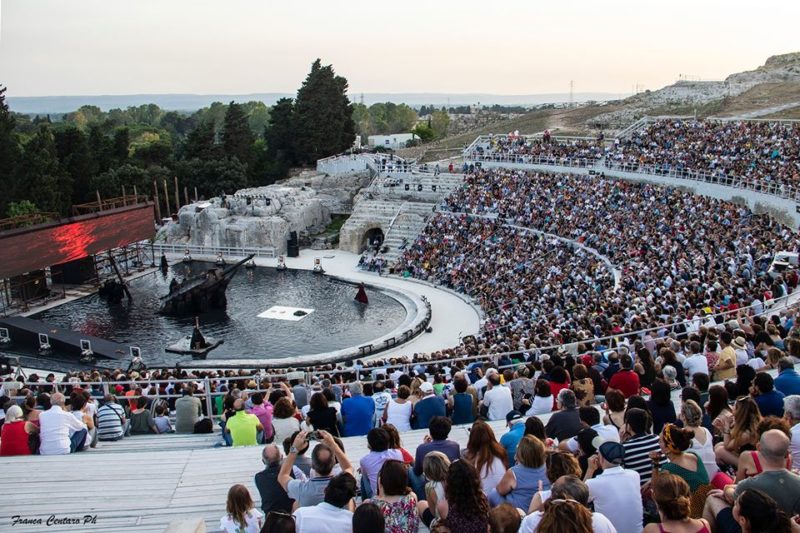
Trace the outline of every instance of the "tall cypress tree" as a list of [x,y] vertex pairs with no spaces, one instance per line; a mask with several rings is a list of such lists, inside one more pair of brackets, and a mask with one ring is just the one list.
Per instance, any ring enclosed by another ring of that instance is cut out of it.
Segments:
[[12,201],[17,195],[17,184],[15,179],[21,155],[20,145],[14,132],[16,122],[5,101],[5,87],[0,86],[0,192],[0,218],[4,217],[6,213],[8,202]]
[[222,144],[224,153],[228,157],[236,157],[244,164],[249,166],[252,162],[254,154],[253,150],[254,138],[253,134],[250,128],[248,118],[241,105],[231,101],[225,115],[222,136]]
[[319,159],[344,151],[350,147],[355,137],[355,125],[352,119],[353,108],[347,96],[348,83],[346,79],[336,75],[331,65],[322,66],[319,58],[312,65],[311,70],[297,94],[293,123],[293,140],[295,157],[299,163],[312,163]]
[[96,172],[87,137],[82,131],[72,125],[55,131],[54,139],[61,170],[67,175],[72,183],[72,203],[78,203],[86,202],[89,198],[91,179]]
[[280,98],[272,108],[270,114],[269,122],[264,134],[266,145],[266,155],[270,158],[289,164],[293,161],[292,142],[293,124],[292,124],[294,108],[292,99],[288,98]]
[[42,125],[35,135],[25,144],[21,167],[21,178],[26,189],[26,199],[30,199],[42,211],[66,214],[70,205],[72,190],[71,178],[60,171],[55,142],[53,134],[48,126]]
[[193,159],[210,160],[219,158],[219,149],[215,142],[215,135],[214,124],[212,120],[204,120],[197,127],[188,134],[184,149],[184,155],[185,159]]

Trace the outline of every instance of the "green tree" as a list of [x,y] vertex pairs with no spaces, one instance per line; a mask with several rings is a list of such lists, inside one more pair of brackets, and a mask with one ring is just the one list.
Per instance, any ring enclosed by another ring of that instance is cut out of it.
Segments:
[[5,100],[6,87],[0,86],[0,212],[5,212],[9,201],[17,195],[17,183],[15,179],[22,152],[18,139],[15,133],[16,121],[14,117],[10,112]]
[[261,135],[263,132],[269,121],[270,115],[270,110],[263,102],[257,101],[251,101],[243,105],[243,108],[248,118],[248,124],[253,135]]
[[[104,133],[104,127],[98,124],[89,125],[88,144],[93,160],[93,166],[92,173],[94,174],[108,170],[113,163],[112,144],[112,139]],[[90,176],[86,176],[87,182]]]
[[432,113],[429,124],[434,133],[435,139],[440,139],[446,136],[449,128],[450,120],[448,113],[446,111],[440,110]]
[[432,128],[426,124],[422,123],[416,125],[412,132],[418,136],[422,142],[429,142],[433,140],[435,136],[435,134]]
[[26,197],[31,199],[42,211],[66,214],[70,205],[70,199],[72,195],[72,183],[68,176],[60,172],[54,136],[49,127],[42,125],[35,135],[25,144],[21,167],[21,178],[25,184],[26,190]]
[[248,166],[250,165],[253,159],[253,149],[254,137],[248,122],[248,118],[241,105],[231,101],[225,115],[222,136],[222,146],[225,156],[231,158],[236,157],[241,162]]
[[154,166],[169,166],[172,160],[172,156],[173,150],[171,142],[167,139],[158,138],[152,142],[140,143],[134,149],[132,159],[145,167]]
[[348,84],[346,78],[335,75],[332,65],[322,66],[319,58],[313,64],[310,72],[298,91],[294,109],[293,125],[294,151],[297,163],[312,163],[319,159],[344,151],[351,147],[355,136],[355,125],[352,118],[353,109],[347,97]]
[[132,194],[135,189],[138,194],[152,194],[152,183],[155,179],[160,188],[163,179],[171,180],[173,174],[167,168],[159,166],[152,166],[145,169],[139,166],[127,163],[98,175],[93,178],[92,189],[99,191],[102,197],[107,198],[120,196],[122,192],[122,187],[125,187],[126,194]]
[[265,129],[264,136],[266,143],[266,154],[269,158],[277,160],[289,165],[294,161],[293,146],[293,127],[294,110],[293,101],[288,98],[280,98],[272,108],[268,125]]
[[116,165],[124,164],[128,160],[130,153],[130,130],[126,127],[121,127],[114,132],[111,151],[111,155]]
[[73,204],[87,202],[91,178],[95,173],[95,167],[87,136],[77,127],[71,125],[54,131],[54,142],[61,169],[69,178],[72,184],[72,195],[70,199]]
[[36,205],[28,200],[22,200],[19,202],[9,202],[6,213],[9,218],[11,218],[39,213],[40,212]]
[[220,151],[215,141],[215,135],[214,124],[210,119],[202,122],[192,131],[188,135],[184,147],[184,159],[195,159],[208,160],[220,158]]
[[179,178],[180,182],[191,190],[196,186],[199,194],[208,197],[218,195],[222,192],[230,194],[241,188],[248,187],[247,168],[236,158],[225,159],[207,160],[194,159],[181,161],[175,164],[175,172]]

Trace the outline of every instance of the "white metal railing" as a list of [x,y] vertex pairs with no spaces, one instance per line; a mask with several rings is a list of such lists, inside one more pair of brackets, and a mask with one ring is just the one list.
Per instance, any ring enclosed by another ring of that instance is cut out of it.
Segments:
[[154,243],[153,247],[156,252],[184,255],[188,250],[190,255],[197,256],[216,256],[221,252],[224,257],[243,258],[252,255],[259,257],[272,258],[276,257],[276,248],[235,247],[225,246],[226,247],[212,246],[205,246],[189,244],[178,244]]
[[606,158],[603,164],[604,168],[617,171],[636,173],[696,181],[720,185],[733,188],[744,189],[771,195],[795,201],[800,201],[800,189],[781,183],[775,183],[747,178],[729,176],[722,172],[709,172],[687,169],[665,168],[660,165],[643,165],[638,163],[618,162]]
[[593,168],[598,162],[602,160],[602,157],[566,157],[544,156],[537,156],[510,154],[498,154],[482,155],[474,153],[465,156],[466,161],[475,162],[520,164],[537,165],[562,166],[580,168]]

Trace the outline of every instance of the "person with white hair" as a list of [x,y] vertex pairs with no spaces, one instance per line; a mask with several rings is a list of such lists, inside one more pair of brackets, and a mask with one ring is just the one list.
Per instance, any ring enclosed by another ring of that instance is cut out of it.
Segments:
[[792,464],[796,465],[800,465],[800,395],[791,395],[784,398],[784,418],[788,421],[791,426],[791,431],[790,454],[792,458]]
[[65,396],[61,393],[55,393],[50,397],[51,405],[50,409],[40,414],[40,455],[64,455],[81,451],[88,434],[88,430],[86,424],[76,418],[69,412],[65,410]]
[[22,409],[17,405],[12,405],[5,411],[5,422],[2,427],[2,431],[0,434],[0,456],[29,455],[32,453],[29,445],[29,435],[38,432],[38,428],[33,424],[24,419]]

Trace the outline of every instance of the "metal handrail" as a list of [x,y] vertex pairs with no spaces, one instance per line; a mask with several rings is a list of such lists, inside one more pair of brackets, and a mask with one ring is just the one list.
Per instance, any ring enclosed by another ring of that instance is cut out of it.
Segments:
[[183,254],[187,251],[192,255],[215,256],[219,253],[222,253],[224,257],[239,257],[244,258],[251,254],[259,257],[276,258],[276,248],[272,247],[268,248],[239,247],[204,246],[191,244],[165,243],[153,243],[153,247],[156,252],[178,254]]

